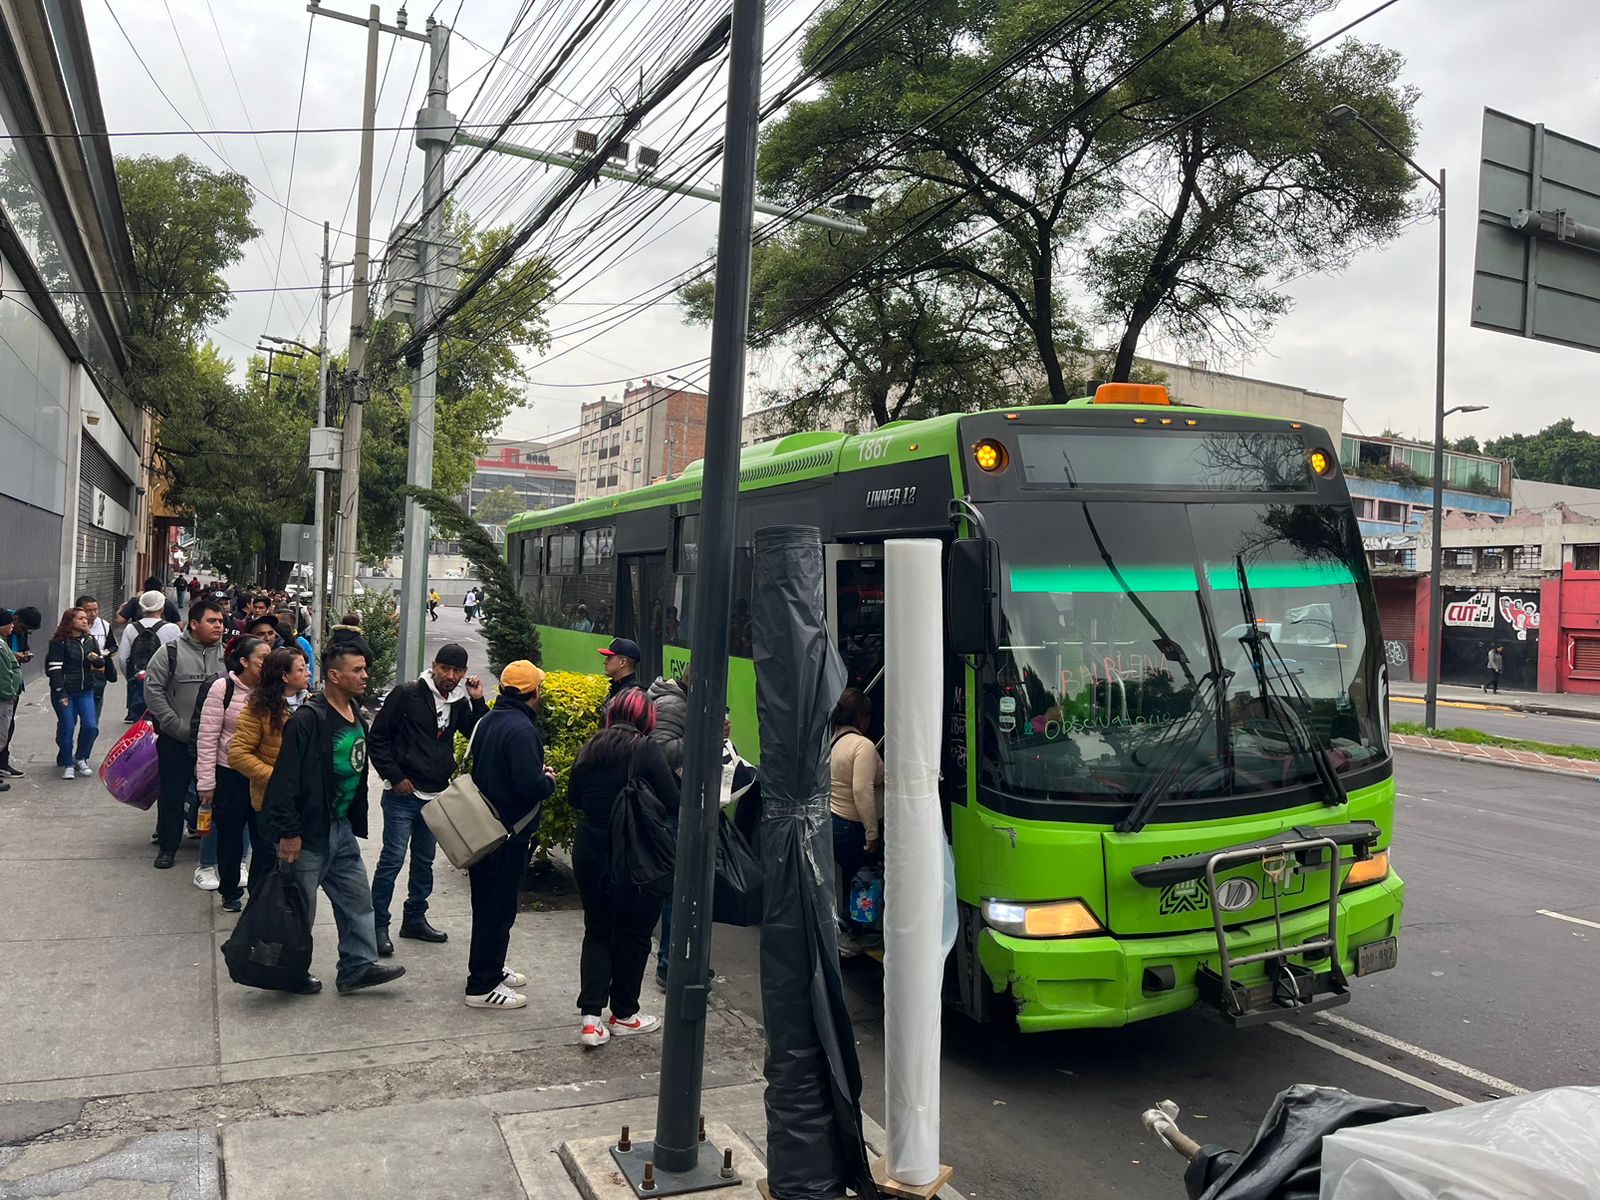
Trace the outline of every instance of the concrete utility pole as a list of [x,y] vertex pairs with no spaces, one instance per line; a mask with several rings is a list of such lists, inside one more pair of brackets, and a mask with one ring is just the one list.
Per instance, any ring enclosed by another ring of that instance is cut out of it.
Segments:
[[308,12],[364,26],[367,31],[365,70],[357,193],[351,327],[348,358],[352,387],[344,426],[336,548],[335,607],[342,611],[353,599],[356,576],[363,407],[370,381],[365,374],[365,355],[369,318],[369,246],[379,34],[383,31],[417,38],[400,27],[383,26],[378,5],[370,5],[365,19],[323,8],[319,0],[310,0]]
[[[415,141],[426,153],[422,195],[424,220],[417,232],[417,273],[413,327],[428,327],[433,311],[443,238],[442,204],[444,163],[457,123],[447,109],[449,28],[429,18],[430,75],[425,105],[418,113]],[[414,496],[406,498],[405,507],[397,679],[407,679],[420,673],[424,666],[424,639],[431,521],[428,513]],[[432,488],[439,339],[437,330],[426,338],[419,358],[412,363],[411,406],[407,482],[414,486]]]
[[[325,628],[325,604],[327,564],[326,511],[327,484],[326,473],[320,470],[313,470],[314,510],[313,569],[315,573],[312,594],[311,616],[314,642],[320,645]],[[328,320],[330,297],[330,224],[324,221],[318,352],[319,361],[317,428],[327,426],[328,362]]]

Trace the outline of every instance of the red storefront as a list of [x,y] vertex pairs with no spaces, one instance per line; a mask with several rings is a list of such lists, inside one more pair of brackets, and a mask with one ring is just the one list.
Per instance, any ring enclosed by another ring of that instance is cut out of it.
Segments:
[[1600,694],[1600,571],[1580,571],[1566,564],[1560,576],[1544,580],[1541,609],[1547,618],[1540,648],[1539,691]]

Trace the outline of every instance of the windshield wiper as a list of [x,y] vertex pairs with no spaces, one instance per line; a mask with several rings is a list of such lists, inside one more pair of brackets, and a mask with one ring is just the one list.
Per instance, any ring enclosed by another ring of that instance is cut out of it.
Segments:
[[[1208,721],[1188,722],[1182,719],[1172,732],[1165,735],[1157,745],[1158,750],[1165,744],[1167,751],[1160,769],[1143,790],[1127,813],[1113,828],[1120,833],[1136,833],[1143,829],[1164,799],[1181,766],[1198,743]],[[1204,712],[1209,705],[1213,714],[1225,711],[1226,682],[1233,676],[1230,671],[1212,671],[1199,678],[1187,717]],[[1175,738],[1169,746],[1165,739]],[[1221,746],[1228,745],[1225,738]]]
[[[1319,780],[1328,792],[1326,802],[1331,805],[1344,804],[1348,798],[1344,783],[1327,759],[1326,747],[1322,746],[1302,719],[1296,705],[1303,704],[1308,712],[1312,703],[1269,635],[1264,633],[1258,619],[1242,556],[1236,556],[1237,578],[1247,631],[1239,639],[1248,651],[1260,694],[1264,713],[1270,716],[1274,708],[1279,712],[1279,724],[1290,732],[1289,742],[1296,752],[1309,755]],[[1288,699],[1272,688],[1275,681],[1287,681],[1291,694]],[[1271,652],[1276,674],[1267,670],[1267,649]]]

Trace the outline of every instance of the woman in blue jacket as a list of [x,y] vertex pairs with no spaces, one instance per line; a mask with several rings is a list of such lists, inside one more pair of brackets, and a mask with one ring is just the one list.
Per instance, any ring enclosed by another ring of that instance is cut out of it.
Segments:
[[[58,765],[65,779],[92,776],[93,768],[89,760],[98,731],[95,704],[95,688],[116,679],[115,670],[110,657],[90,633],[91,618],[82,608],[72,608],[65,611],[49,645],[46,663],[46,674],[57,722]],[[77,753],[73,753],[74,732],[77,736]]]

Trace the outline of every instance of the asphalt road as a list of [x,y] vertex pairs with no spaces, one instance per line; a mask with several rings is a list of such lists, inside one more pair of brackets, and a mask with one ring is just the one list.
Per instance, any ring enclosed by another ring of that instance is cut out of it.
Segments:
[[[1600,784],[1402,753],[1395,861],[1409,888],[1399,967],[1353,983],[1355,997],[1329,1021],[1315,1018],[1297,1027],[1321,1046],[1272,1026],[1239,1031],[1201,1010],[1120,1030],[999,1040],[951,1015],[945,1026],[942,1089],[943,1156],[956,1170],[955,1184],[969,1197],[1120,1196],[1168,1200],[1182,1195],[1180,1160],[1144,1133],[1138,1115],[1154,1102],[1171,1097],[1184,1108],[1186,1128],[1202,1142],[1246,1144],[1275,1093],[1295,1081],[1333,1084],[1355,1092],[1440,1107],[1453,1103],[1424,1085],[1476,1101],[1500,1094],[1502,1082],[1529,1089],[1600,1081],[1600,1012],[1582,1001],[1600,975]],[[866,1079],[865,1107],[883,1121],[882,971],[868,959],[845,963],[847,989]],[[721,990],[738,1008],[760,1012],[756,932],[718,926],[713,950]],[[1541,909],[1595,923],[1591,927],[1540,914]]]
[[[1521,738],[1563,745],[1569,744],[1600,748],[1600,720],[1522,713],[1494,707],[1494,696],[1486,696],[1483,703],[1491,707],[1483,708],[1440,701],[1438,721],[1443,728],[1465,727],[1505,737]],[[1398,722],[1406,721],[1421,723],[1425,707],[1420,699],[1395,696],[1391,698],[1391,719]]]

